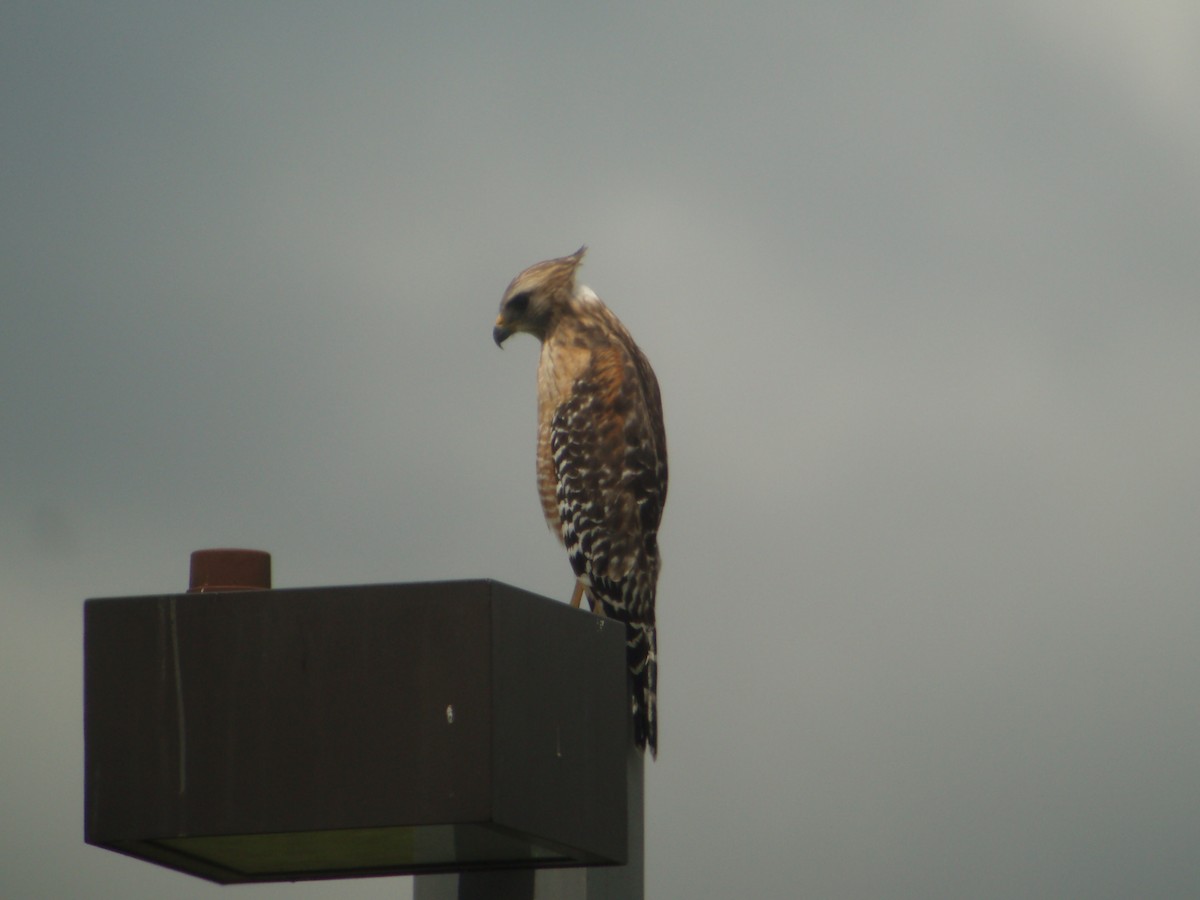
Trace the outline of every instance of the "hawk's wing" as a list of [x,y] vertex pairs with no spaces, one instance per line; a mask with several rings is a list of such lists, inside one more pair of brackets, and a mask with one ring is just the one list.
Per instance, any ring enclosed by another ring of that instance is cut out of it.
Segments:
[[594,610],[626,624],[630,667],[635,680],[634,706],[638,743],[656,746],[656,679],[655,592],[659,566],[657,535],[667,489],[667,461],[659,389],[651,368],[636,348],[616,342],[593,353],[591,364],[576,381],[567,400],[558,407],[552,419],[550,442],[557,485],[556,496],[563,540],[576,575],[586,585]]

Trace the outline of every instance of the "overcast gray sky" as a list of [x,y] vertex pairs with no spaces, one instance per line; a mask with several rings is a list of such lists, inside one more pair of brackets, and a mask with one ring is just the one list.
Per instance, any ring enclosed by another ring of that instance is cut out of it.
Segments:
[[[502,288],[524,265],[590,245],[583,277],[628,324],[655,366],[663,389],[672,462],[659,596],[661,753],[647,773],[648,897],[1192,897],[1200,890],[1200,8],[1194,2],[639,3],[6,3],[0,13],[0,603],[0,897],[217,898],[223,889],[82,844],[81,602],[88,597],[183,590],[190,550],[227,544],[271,551],[277,587],[489,576],[566,600],[571,570],[541,521],[533,480],[535,343],[520,337],[498,352],[489,333]],[[253,898],[405,897],[410,881],[233,888]]]

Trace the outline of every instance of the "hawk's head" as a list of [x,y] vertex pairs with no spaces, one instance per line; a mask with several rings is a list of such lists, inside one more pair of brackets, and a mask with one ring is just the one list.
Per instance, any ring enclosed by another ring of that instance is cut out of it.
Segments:
[[513,333],[528,332],[541,340],[558,312],[569,304],[575,293],[575,273],[586,251],[586,247],[581,247],[574,254],[537,263],[527,268],[514,278],[504,293],[493,331],[493,338],[499,347]]

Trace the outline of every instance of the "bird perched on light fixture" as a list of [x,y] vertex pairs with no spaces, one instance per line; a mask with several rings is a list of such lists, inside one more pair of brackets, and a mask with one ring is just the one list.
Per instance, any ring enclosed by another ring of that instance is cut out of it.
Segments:
[[666,442],[659,386],[653,370],[626,328],[590,288],[576,284],[576,273],[587,248],[582,247],[572,255],[537,263],[518,274],[505,290],[492,336],[499,347],[512,333],[527,332],[541,341],[537,380],[538,413],[537,482],[545,521],[564,545],[577,580],[571,605],[577,606],[585,593],[594,612],[625,623],[628,661],[635,685],[631,702],[637,746],[657,752],[657,655],[655,601],[660,562],[657,534],[667,493],[668,475]]

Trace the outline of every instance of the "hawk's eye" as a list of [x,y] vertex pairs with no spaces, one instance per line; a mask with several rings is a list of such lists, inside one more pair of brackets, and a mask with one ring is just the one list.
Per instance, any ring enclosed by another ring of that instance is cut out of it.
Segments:
[[522,292],[512,297],[508,300],[506,305],[510,313],[519,315],[525,312],[529,304],[530,296],[528,292]]

